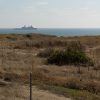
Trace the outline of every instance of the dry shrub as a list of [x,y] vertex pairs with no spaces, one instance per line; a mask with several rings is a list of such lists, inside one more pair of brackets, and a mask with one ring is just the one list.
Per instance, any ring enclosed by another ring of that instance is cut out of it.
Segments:
[[69,42],[68,43],[68,44],[66,48],[68,50],[70,50],[73,51],[71,50],[76,51],[74,50],[84,52],[85,50],[85,46],[79,41],[71,41]]
[[6,86],[11,84],[5,81],[1,80],[0,81],[0,85],[1,87]]
[[98,71],[100,70],[100,65],[97,66],[92,68],[95,70]]
[[69,78],[68,77],[65,87],[66,87],[74,89],[85,90],[86,90],[92,93],[99,94],[100,94],[100,82],[94,81],[83,81],[77,78],[73,77]]
[[54,46],[59,47],[66,47],[68,43],[66,42],[68,41],[56,40],[51,40],[47,41],[47,46],[52,47],[56,47]]
[[61,77],[56,77],[58,76],[53,77],[55,76],[50,76],[48,75],[49,71],[50,70],[38,68],[34,68],[33,71],[33,78],[34,82],[36,79],[37,81],[42,82],[46,84],[53,85],[62,85],[62,87],[64,83],[65,85],[66,79],[67,78]]
[[4,81],[9,81],[7,82],[12,81],[16,81],[21,80],[21,75],[19,75],[16,73],[10,72],[6,72],[3,77],[4,79]]
[[52,48],[46,48],[46,49],[39,52],[38,55],[40,57],[49,57],[54,51],[54,49]]
[[0,79],[4,78],[3,77],[3,75],[4,71],[1,67],[0,65]]
[[11,52],[6,53],[5,57],[6,57],[7,60],[14,61],[18,61],[20,57],[20,56],[13,51]]
[[31,40],[33,41],[29,40],[23,40],[25,41],[20,41],[17,43],[16,44],[14,47],[14,49],[29,49],[34,47],[39,48],[43,46],[43,43],[38,41],[35,41]]
[[40,69],[35,69],[34,71],[33,69],[32,76],[33,74],[33,79],[36,80],[41,80],[45,79],[45,76],[43,72],[41,71],[38,70]]
[[7,36],[6,38],[10,41],[16,41],[18,39],[16,37],[12,36]]
[[90,92],[98,94],[99,93],[100,95],[100,82],[94,81],[87,81],[89,82],[85,82],[84,85],[85,85],[84,89],[89,91]]
[[95,49],[95,53],[97,57],[100,57],[100,47]]
[[99,94],[100,94],[100,82],[94,81],[81,81],[80,79],[73,77],[69,78],[68,78],[65,85],[63,86],[65,87],[75,89],[82,90],[86,90],[92,93]]
[[56,76],[52,77],[54,76],[46,76],[46,83],[50,85],[63,86],[66,84],[66,78],[64,77]]
[[14,49],[23,49],[35,47],[38,48],[42,48],[47,47],[45,48],[50,47],[56,47],[54,46],[59,47],[63,47],[67,46],[67,42],[65,41],[57,40],[51,39],[47,38],[49,39],[45,39],[39,38],[41,39],[36,40],[38,39],[31,40],[33,39],[25,40],[23,40],[19,41],[15,44]]
[[83,89],[83,85],[81,80],[80,82],[80,79],[74,77],[70,77],[69,79],[68,77],[65,87],[66,87],[74,89],[79,89],[79,90]]
[[36,79],[39,83],[43,82],[44,84],[53,85],[60,86],[68,88],[82,90],[86,90],[92,93],[99,94],[100,92],[100,86],[99,82],[91,81],[83,81],[82,79],[75,77],[69,77],[65,78],[67,77],[55,76],[53,76],[46,74],[50,72],[47,70],[46,71],[41,69],[34,69],[33,72],[33,77],[34,83]]

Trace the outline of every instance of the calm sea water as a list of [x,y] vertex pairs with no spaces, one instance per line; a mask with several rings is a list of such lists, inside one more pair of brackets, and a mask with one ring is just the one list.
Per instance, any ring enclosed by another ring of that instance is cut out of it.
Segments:
[[87,36],[96,35],[100,35],[100,29],[98,28],[99,29],[94,28],[96,29],[75,29],[61,28],[62,29],[58,28],[39,28],[35,30],[22,30],[8,29],[0,29],[0,34],[22,34],[35,33],[46,34],[50,35],[63,36]]

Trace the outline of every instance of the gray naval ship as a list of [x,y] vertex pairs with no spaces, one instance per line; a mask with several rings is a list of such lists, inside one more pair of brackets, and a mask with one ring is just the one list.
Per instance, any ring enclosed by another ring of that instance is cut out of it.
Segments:
[[34,30],[38,28],[34,28],[32,25],[27,27],[26,26],[25,24],[23,27],[19,28],[15,28],[15,30]]

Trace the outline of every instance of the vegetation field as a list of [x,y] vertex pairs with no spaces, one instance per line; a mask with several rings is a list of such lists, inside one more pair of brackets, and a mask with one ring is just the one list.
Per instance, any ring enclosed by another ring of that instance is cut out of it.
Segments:
[[53,100],[100,100],[100,36],[93,36],[71,37],[62,37],[43,35],[37,34],[33,33],[35,34],[20,35],[22,34],[17,35],[15,34],[6,34],[0,35],[0,100],[28,100],[29,98],[29,76],[31,71],[32,73],[32,79],[33,91],[32,96],[33,94],[33,100],[51,100],[50,97]]

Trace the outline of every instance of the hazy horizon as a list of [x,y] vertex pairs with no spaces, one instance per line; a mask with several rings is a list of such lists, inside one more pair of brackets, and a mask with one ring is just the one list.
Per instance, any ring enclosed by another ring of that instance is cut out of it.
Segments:
[[100,0],[80,0],[0,0],[0,28],[9,28],[20,27],[24,25],[33,25],[34,27],[43,28],[100,28],[100,8],[99,3],[100,5]]

